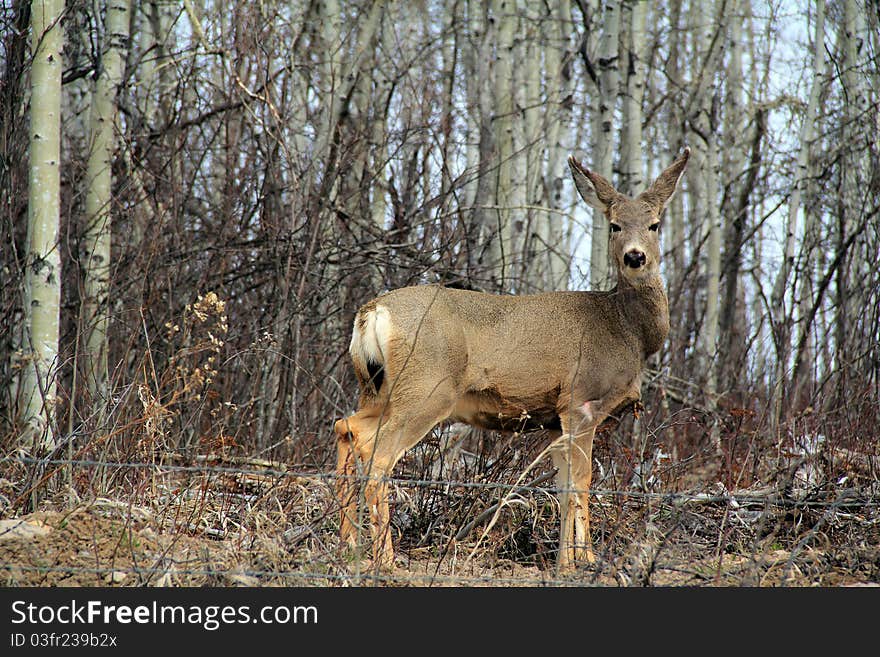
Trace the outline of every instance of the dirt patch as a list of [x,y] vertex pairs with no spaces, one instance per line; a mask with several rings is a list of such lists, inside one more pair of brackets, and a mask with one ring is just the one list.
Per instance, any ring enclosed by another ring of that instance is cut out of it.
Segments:
[[67,512],[41,511],[19,518],[29,525],[49,530],[39,535],[0,537],[0,562],[6,564],[5,586],[99,586],[119,584],[142,585],[150,579],[160,580],[163,574],[145,579],[144,573],[155,572],[163,557],[167,543],[146,525],[120,509],[102,505],[78,507]]

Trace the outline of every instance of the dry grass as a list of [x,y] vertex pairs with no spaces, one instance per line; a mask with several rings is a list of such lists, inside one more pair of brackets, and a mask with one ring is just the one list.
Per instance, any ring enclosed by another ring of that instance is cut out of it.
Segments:
[[[0,563],[4,563],[4,584],[11,586],[84,585],[161,586],[342,586],[378,584],[396,586],[740,586],[830,586],[880,583],[880,514],[876,501],[864,503],[864,491],[836,498],[831,490],[801,501],[774,499],[765,491],[737,491],[738,502],[719,484],[678,496],[604,493],[594,496],[592,509],[598,564],[561,576],[553,567],[558,518],[554,499],[548,490],[466,486],[455,483],[396,480],[393,490],[393,524],[399,559],[392,573],[376,574],[337,543],[337,508],[327,478],[296,476],[258,466],[248,467],[243,459],[236,464],[202,460],[190,470],[141,468],[114,478],[121,483],[106,495],[90,497],[64,483],[66,464],[43,485],[47,495],[31,513],[16,514],[10,504],[24,483],[3,479],[7,531],[0,533]],[[508,498],[489,534],[479,542],[484,524],[459,541],[453,538],[465,523],[504,494]],[[427,451],[408,457],[411,470]],[[25,526],[7,522],[16,516]]]

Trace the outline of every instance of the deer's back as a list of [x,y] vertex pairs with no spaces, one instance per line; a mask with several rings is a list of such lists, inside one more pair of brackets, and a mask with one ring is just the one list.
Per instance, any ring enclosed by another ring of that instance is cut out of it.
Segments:
[[444,374],[459,377],[464,388],[506,398],[545,397],[548,391],[563,386],[574,377],[593,377],[597,389],[613,385],[613,380],[641,370],[644,355],[638,330],[622,314],[612,292],[555,292],[531,295],[499,295],[427,285],[398,289],[376,298],[363,308],[385,307],[389,312],[399,350],[407,350],[414,366],[442,368]]

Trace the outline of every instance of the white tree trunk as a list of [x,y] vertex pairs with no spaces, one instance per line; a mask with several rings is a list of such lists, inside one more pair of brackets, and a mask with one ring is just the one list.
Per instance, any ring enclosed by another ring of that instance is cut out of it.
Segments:
[[338,0],[319,0],[316,4],[316,16],[320,23],[321,40],[324,51],[320,73],[321,91],[323,95],[321,117],[318,123],[312,157],[327,164],[329,159],[329,152],[339,113],[342,107],[344,76],[342,69],[342,55],[344,48],[340,10]]
[[551,112],[541,99],[542,61],[541,53],[549,47],[541,38],[539,29],[540,17],[537,8],[527,3],[525,15],[521,17],[525,39],[519,50],[524,54],[523,79],[517,86],[522,89],[523,129],[521,135],[525,162],[520,162],[523,174],[522,193],[526,209],[517,213],[523,218],[526,229],[520,237],[523,247],[520,251],[521,265],[519,269],[524,279],[518,287],[521,291],[534,291],[542,288],[541,266],[545,261],[545,246],[533,237],[539,230],[539,224],[547,224],[546,213],[537,211],[542,199],[541,187],[545,141],[542,137],[540,118]]
[[[729,54],[726,69],[726,93],[723,114],[724,121],[721,160],[722,182],[723,188],[728,190],[723,219],[723,226],[725,266],[724,270],[725,284],[720,301],[718,335],[719,339],[718,354],[715,365],[716,382],[724,387],[733,382],[730,375],[732,370],[739,371],[732,361],[737,349],[736,336],[746,329],[744,315],[738,313],[740,293],[740,241],[743,237],[745,217],[737,216],[745,207],[738,207],[750,171],[747,167],[747,145],[753,142],[752,132],[746,137],[746,115],[743,67],[743,24],[746,13],[745,3],[740,0],[729,0],[728,11],[734,18],[730,23]],[[752,110],[754,117],[752,129],[758,131],[757,112]]]
[[19,399],[24,427],[19,440],[19,448],[39,452],[54,446],[54,413],[57,397],[56,377],[58,364],[61,270],[58,244],[60,209],[60,132],[62,51],[63,37],[60,18],[65,6],[63,0],[43,0],[31,4],[32,53],[28,209],[28,239],[23,301],[26,337],[23,343],[26,355]]
[[783,248],[783,257],[771,294],[771,309],[774,314],[774,322],[777,327],[777,360],[772,385],[771,425],[774,431],[778,426],[783,409],[784,387],[788,377],[792,313],[788,312],[786,302],[789,280],[794,260],[802,193],[807,182],[810,148],[824,74],[824,30],[825,8],[824,0],[817,0],[816,25],[813,59],[813,77],[808,101],[800,129],[798,155],[792,193],[789,201],[785,224],[785,236]]
[[546,143],[548,151],[547,173],[545,183],[545,204],[551,210],[537,229],[547,253],[543,276],[544,288],[550,290],[564,290],[568,288],[570,269],[570,228],[561,213],[563,206],[563,191],[568,183],[566,178],[568,149],[565,139],[566,133],[564,129],[571,121],[571,108],[570,97],[573,85],[571,62],[566,60],[570,55],[568,23],[571,19],[571,6],[569,0],[559,0],[549,6],[548,19],[541,24],[545,43],[546,114],[545,125]]
[[706,242],[706,306],[702,337],[702,347],[703,359],[706,375],[706,389],[711,397],[717,392],[717,342],[719,318],[719,299],[721,239],[720,213],[718,205],[718,170],[719,166],[717,140],[715,135],[710,131],[706,151],[706,159],[703,173],[705,188],[705,204],[704,209],[706,213],[705,228]]
[[[154,68],[158,73],[157,87],[153,95],[158,102],[159,109],[158,120],[154,121],[160,127],[166,125],[171,119],[173,111],[173,89],[175,85],[173,55],[175,48],[174,24],[176,11],[172,3],[150,0],[149,4],[151,31],[154,40],[153,49],[155,53],[152,57],[155,61]],[[152,112],[146,116],[152,117]]]
[[[701,174],[701,193],[696,199],[694,216],[702,218],[702,231],[705,254],[704,267],[706,289],[704,318],[698,344],[707,407],[712,408],[716,402],[717,386],[717,341],[719,318],[719,302],[721,251],[721,235],[718,180],[720,163],[718,147],[716,105],[713,98],[714,86],[709,82],[714,79],[720,59],[712,54],[723,50],[722,45],[727,39],[723,16],[717,11],[716,3],[710,1],[708,10],[704,3],[698,3],[692,16],[699,35],[694,48],[701,56],[693,57],[694,76],[698,79],[692,103],[699,108],[693,123],[698,134],[695,138],[695,153]],[[721,447],[717,423],[712,429],[710,438],[713,448],[717,450]]]
[[[598,64],[600,80],[599,101],[599,110],[594,116],[593,130],[595,147],[592,168],[612,182],[614,127],[614,114],[617,102],[619,87],[619,34],[621,7],[621,1],[610,0],[605,3],[603,30],[599,43]],[[602,290],[609,288],[611,271],[608,259],[608,223],[602,211],[594,210],[591,237],[591,289]]]
[[[460,22],[461,8],[457,3],[448,10],[448,26],[444,30],[442,52],[442,113],[440,134],[441,140],[441,189],[440,194],[443,205],[441,209],[441,215],[446,216],[450,210],[452,199],[453,176],[451,156],[452,142],[452,127],[455,103],[455,91],[454,87],[456,76],[458,42],[456,33]],[[376,79],[376,88],[380,89],[380,81]]]
[[[350,144],[346,157],[345,175],[340,177],[339,190],[340,196],[339,203],[346,209],[346,213],[352,220],[352,228],[356,237],[370,232],[374,214],[380,209],[372,207],[365,181],[372,178],[373,159],[371,149],[374,140],[385,140],[384,123],[370,119],[371,99],[374,87],[374,78],[379,68],[376,58],[376,45],[381,36],[384,11],[370,11],[367,22],[358,33],[358,41],[353,44],[352,51],[356,66],[349,69],[347,74],[352,80],[351,95],[347,105],[345,119],[340,114],[336,120],[341,122],[342,132],[346,135],[343,141]],[[380,288],[382,279],[380,267],[370,268],[371,287]],[[384,200],[384,191],[376,179],[370,187]]]
[[[841,182],[839,189],[838,248],[854,237],[854,233],[868,203],[874,202],[865,198],[871,186],[871,165],[868,148],[855,146],[862,142],[877,143],[877,134],[872,131],[877,122],[872,118],[869,90],[865,82],[870,79],[868,63],[865,4],[857,0],[844,0],[843,5],[843,22],[838,31],[839,52],[843,55],[843,61],[838,60],[843,90],[843,112],[839,120],[842,127],[840,135],[842,145]],[[853,353],[860,348],[858,330],[866,299],[863,282],[871,277],[871,269],[875,267],[876,253],[870,252],[860,257],[857,250],[861,247],[857,241],[841,253],[835,282],[838,293],[835,320],[835,362],[837,395],[829,395],[827,399],[828,406],[838,403],[839,394],[846,395],[849,382],[862,373],[853,371]]]
[[105,11],[104,50],[101,59],[101,67],[92,98],[90,120],[90,150],[87,164],[85,205],[86,221],[84,240],[85,257],[84,306],[82,320],[85,324],[85,337],[86,381],[93,400],[106,399],[108,344],[109,305],[108,301],[111,241],[111,206],[112,164],[116,141],[115,137],[117,107],[116,96],[123,77],[129,28],[130,0],[108,0]]
[[[668,282],[670,288],[677,289],[684,269],[685,240],[683,194],[674,194],[665,216],[665,231],[664,247],[671,257],[667,260]],[[681,65],[682,51],[686,51],[683,31],[679,28],[681,20],[681,7],[679,3],[674,3],[670,10],[670,18],[671,28],[668,65],[666,73],[673,85],[681,85]],[[676,147],[675,136],[684,140],[683,130],[684,124],[678,104],[670,104],[670,128],[674,133],[670,135],[670,146],[673,151]]]
[[493,47],[495,39],[496,23],[487,13],[487,4],[471,0],[468,4],[468,19],[475,47],[473,67],[473,74],[468,81],[469,106],[478,108],[475,139],[476,149],[476,170],[472,169],[473,185],[472,209],[470,223],[474,231],[470,256],[470,267],[480,278],[489,279],[494,288],[500,287],[497,273],[502,257],[497,213],[494,209],[495,201],[496,134],[493,78],[495,62]]
[[492,9],[497,29],[497,52],[494,94],[494,107],[495,111],[494,130],[496,138],[497,174],[495,199],[500,260],[494,264],[496,282],[501,290],[511,288],[514,261],[517,253],[512,209],[513,199],[514,147],[513,134],[514,92],[513,88],[514,36],[517,24],[517,14],[514,0],[493,0]]
[[[370,211],[372,223],[380,229],[384,228],[386,220],[387,206],[386,194],[388,187],[386,167],[390,157],[388,149],[388,132],[385,109],[388,105],[394,86],[394,81],[385,66],[377,66],[373,73],[375,89],[373,96],[374,106],[371,126],[372,170],[375,176],[372,190]],[[395,33],[389,24],[384,27],[380,26],[381,33],[379,37],[384,52],[395,52]],[[392,21],[389,15],[388,22]]]
[[[817,0],[815,7],[815,34],[813,48],[812,82],[804,122],[801,128],[801,147],[799,151],[790,204],[801,206],[802,192],[807,191],[812,174],[812,165],[810,153],[815,137],[814,126],[818,110],[820,93],[825,84],[825,0]],[[798,280],[800,284],[796,294],[797,314],[799,324],[798,345],[803,341],[807,345],[806,358],[809,362],[816,362],[811,356],[814,347],[812,338],[813,330],[803,321],[813,302],[816,248],[821,230],[819,210],[804,206],[804,256],[803,271]],[[773,402],[774,420],[778,421],[782,401],[779,390],[775,388]],[[811,368],[813,381],[817,379],[818,372]],[[777,370],[777,381],[781,374],[781,370]],[[801,382],[795,380],[794,385],[798,386]],[[807,374],[808,380],[812,376]]]
[[644,176],[643,155],[645,147],[642,136],[642,104],[644,96],[647,67],[646,59],[648,54],[645,28],[648,6],[648,2],[636,0],[629,13],[628,48],[629,61],[627,62],[626,91],[623,103],[623,114],[621,158],[621,172],[620,191],[633,197],[644,189]]
[[480,161],[481,117],[480,113],[481,107],[480,100],[482,87],[478,75],[482,41],[486,38],[483,29],[483,15],[480,2],[468,0],[466,11],[466,27],[468,35],[463,55],[463,65],[465,72],[465,80],[467,112],[467,138],[466,157],[467,177],[464,188],[466,207],[474,214],[474,206],[477,198],[478,176]]

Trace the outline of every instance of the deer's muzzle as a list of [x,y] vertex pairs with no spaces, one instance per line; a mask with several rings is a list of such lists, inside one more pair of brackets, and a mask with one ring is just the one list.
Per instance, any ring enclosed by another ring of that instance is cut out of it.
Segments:
[[646,256],[644,252],[633,248],[625,253],[623,259],[626,266],[636,269],[646,264]]

